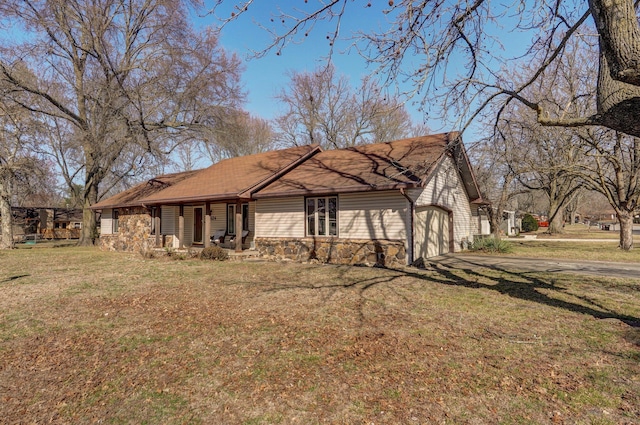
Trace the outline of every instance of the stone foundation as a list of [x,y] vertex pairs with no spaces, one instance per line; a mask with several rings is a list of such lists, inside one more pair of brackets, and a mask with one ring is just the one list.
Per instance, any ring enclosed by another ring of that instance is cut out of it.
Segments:
[[152,218],[147,209],[139,207],[133,208],[123,208],[119,209],[119,232],[115,234],[102,234],[99,239],[99,243],[102,249],[116,251],[124,251],[139,252],[152,249],[155,245],[155,236],[151,232]]
[[322,263],[395,267],[406,265],[406,253],[404,241],[394,240],[360,240],[332,238],[328,239],[302,238],[255,238],[256,250],[264,257],[277,260],[286,259],[298,261],[318,261]]

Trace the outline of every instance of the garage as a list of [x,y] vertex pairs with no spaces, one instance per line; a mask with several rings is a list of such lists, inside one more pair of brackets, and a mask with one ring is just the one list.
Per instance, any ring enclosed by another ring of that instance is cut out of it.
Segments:
[[414,258],[427,258],[445,254],[450,252],[450,242],[451,238],[450,233],[451,229],[450,222],[450,212],[435,206],[428,206],[424,207],[417,207],[415,211]]

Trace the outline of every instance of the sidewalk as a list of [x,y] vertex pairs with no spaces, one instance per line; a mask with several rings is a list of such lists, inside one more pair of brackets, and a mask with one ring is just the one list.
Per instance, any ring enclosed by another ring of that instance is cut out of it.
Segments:
[[429,258],[427,262],[443,266],[463,269],[481,267],[525,271],[572,273],[600,276],[635,279],[640,280],[640,263],[627,263],[596,261],[557,260],[547,259],[540,259],[500,256],[478,255],[466,253],[457,253],[437,257]]

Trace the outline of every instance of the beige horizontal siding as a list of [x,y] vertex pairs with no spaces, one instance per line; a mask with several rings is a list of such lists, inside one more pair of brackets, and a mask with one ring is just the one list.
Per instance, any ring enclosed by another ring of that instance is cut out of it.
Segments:
[[102,211],[100,223],[100,235],[107,235],[112,234],[113,227],[112,214],[113,209],[103,209]]
[[339,237],[350,239],[374,239],[403,240],[407,238],[410,224],[407,219],[408,201],[399,191],[381,191],[379,192],[372,192],[348,194],[341,194],[338,199],[339,211],[338,217],[339,225]]
[[177,235],[177,218],[179,213],[177,206],[166,206],[162,205],[161,208],[161,228],[162,234],[167,235]]
[[211,205],[211,236],[218,230],[226,230],[227,225],[226,222],[226,213],[227,203],[216,203]]
[[269,199],[262,199],[255,202],[255,237],[304,237],[305,233],[305,222],[304,197],[293,197],[289,198]]

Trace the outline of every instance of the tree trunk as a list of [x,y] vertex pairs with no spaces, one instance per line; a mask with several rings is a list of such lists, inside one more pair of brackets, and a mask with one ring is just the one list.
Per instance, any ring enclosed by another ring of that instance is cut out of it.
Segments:
[[617,214],[617,216],[620,223],[620,248],[626,251],[630,251],[633,247],[633,214],[626,212],[621,212]]
[[491,230],[495,239],[500,241],[501,237],[500,230],[500,226],[502,222],[502,218],[500,213],[491,208],[488,208],[487,211],[488,216]]
[[600,124],[636,137],[640,137],[640,121],[636,119],[640,114],[640,87],[619,81],[612,78],[607,60],[607,56],[603,50],[602,40],[600,46],[601,51],[599,62],[599,68],[597,90],[597,96],[598,124]]
[[564,231],[563,226],[564,228],[564,219],[563,214],[561,211],[557,211],[555,215],[549,223],[548,232],[548,233],[553,234],[563,233]]
[[633,0],[590,0],[589,5],[600,39],[600,49],[606,56],[612,78],[633,85],[640,85],[640,33]]
[[570,225],[574,225],[576,223],[577,211],[573,209],[572,208],[569,212],[570,216]]
[[13,218],[11,210],[10,197],[7,190],[10,184],[0,183],[0,217],[2,230],[0,244],[0,249],[10,249],[14,248],[13,233]]
[[96,185],[90,182],[86,184],[84,194],[82,231],[78,245],[84,246],[93,245],[97,236],[97,225],[95,212],[89,208],[93,204],[97,203],[97,196],[98,190]]

